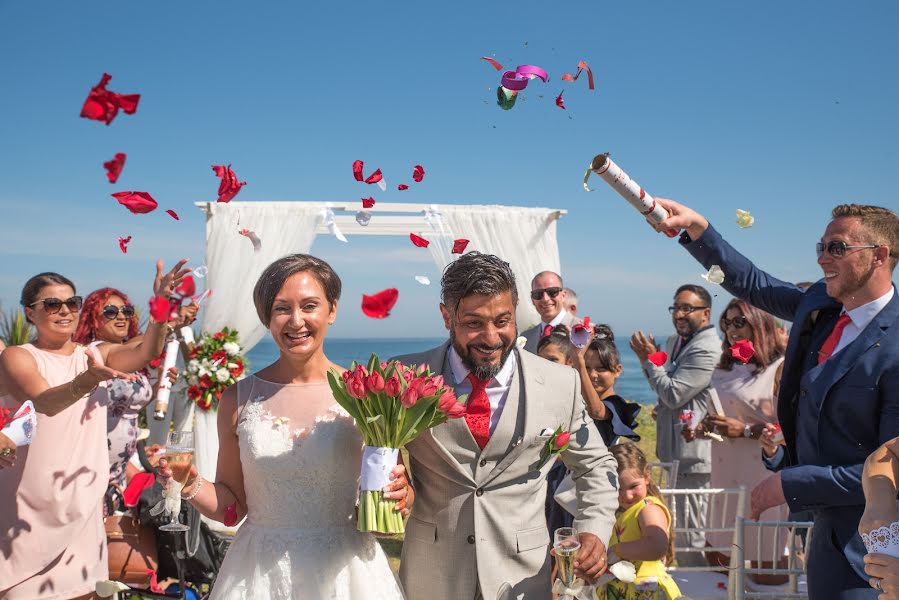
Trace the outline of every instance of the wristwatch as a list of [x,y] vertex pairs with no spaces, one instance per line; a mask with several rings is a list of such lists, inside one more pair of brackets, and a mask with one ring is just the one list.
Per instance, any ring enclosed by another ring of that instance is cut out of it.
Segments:
[[752,438],[753,436],[751,426],[747,423],[744,427],[743,433],[743,437],[748,438]]

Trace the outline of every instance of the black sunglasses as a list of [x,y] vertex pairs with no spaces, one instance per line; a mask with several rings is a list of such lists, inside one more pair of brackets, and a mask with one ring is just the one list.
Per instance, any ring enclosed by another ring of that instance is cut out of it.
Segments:
[[694,306],[686,304],[682,304],[668,307],[669,313],[673,314],[677,312],[681,312],[687,314],[689,314],[697,310],[700,310],[708,308],[707,306]]
[[545,292],[551,299],[556,298],[562,291],[562,287],[550,287],[546,288],[535,289],[530,292],[531,299],[536,301],[542,299]]
[[126,319],[131,319],[135,314],[135,308],[131,305],[125,305],[121,307],[118,307],[114,305],[105,305],[102,311],[102,315],[108,320],[116,319],[120,313]]
[[59,312],[64,304],[71,312],[77,312],[81,309],[83,300],[81,296],[73,296],[64,301],[56,298],[48,298],[36,301],[27,306],[32,307],[43,302],[43,307],[47,314],[55,314]]
[[746,316],[738,316],[733,319],[728,319],[722,316],[722,328],[726,330],[727,328],[732,327],[739,329],[745,327],[748,322]]
[[822,242],[817,242],[816,247],[817,257],[819,258],[823,255],[825,251],[832,257],[837,258],[841,258],[845,256],[846,250],[851,249],[869,249],[881,247],[879,245],[848,245],[842,241],[831,241],[826,243]]

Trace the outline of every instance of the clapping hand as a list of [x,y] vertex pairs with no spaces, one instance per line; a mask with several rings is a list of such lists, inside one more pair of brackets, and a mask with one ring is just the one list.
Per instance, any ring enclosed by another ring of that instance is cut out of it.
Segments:
[[641,331],[636,331],[630,339],[629,346],[637,356],[641,363],[646,361],[648,356],[658,351],[658,347],[652,334],[646,335]]

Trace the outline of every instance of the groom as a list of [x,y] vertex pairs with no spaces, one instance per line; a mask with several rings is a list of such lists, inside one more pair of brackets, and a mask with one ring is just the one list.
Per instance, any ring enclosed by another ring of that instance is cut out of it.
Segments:
[[559,457],[573,472],[578,499],[575,523],[582,544],[575,563],[580,576],[593,580],[607,568],[605,544],[609,539],[618,502],[616,464],[586,412],[576,371],[514,348],[517,335],[515,311],[518,300],[514,276],[508,264],[496,256],[470,252],[449,265],[443,274],[441,311],[450,341],[425,353],[397,357],[407,364],[426,364],[455,386],[456,395],[469,394],[466,418],[455,419],[426,432],[408,446],[417,496],[405,531],[400,576],[408,600],[437,600],[513,598],[550,598],[551,542],[545,519],[546,478],[552,459],[538,469],[540,453],[551,436],[544,433],[560,426],[571,433],[570,447]]

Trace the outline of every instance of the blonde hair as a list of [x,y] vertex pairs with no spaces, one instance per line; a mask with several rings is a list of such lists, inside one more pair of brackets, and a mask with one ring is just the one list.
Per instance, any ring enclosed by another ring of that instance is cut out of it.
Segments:
[[[658,485],[652,480],[645,455],[637,445],[631,442],[622,442],[611,447],[610,451],[619,463],[617,471],[620,476],[624,471],[633,470],[643,474],[647,480],[648,495],[654,497],[666,510],[670,514],[667,504],[662,496]],[[666,566],[674,561],[674,534],[672,521],[669,516],[668,545],[664,559]]]
[[899,260],[899,217],[891,210],[878,206],[855,204],[842,204],[835,207],[832,211],[832,219],[848,217],[859,219],[863,228],[870,238],[866,242],[873,244],[885,245],[889,247],[890,269],[894,270]]

